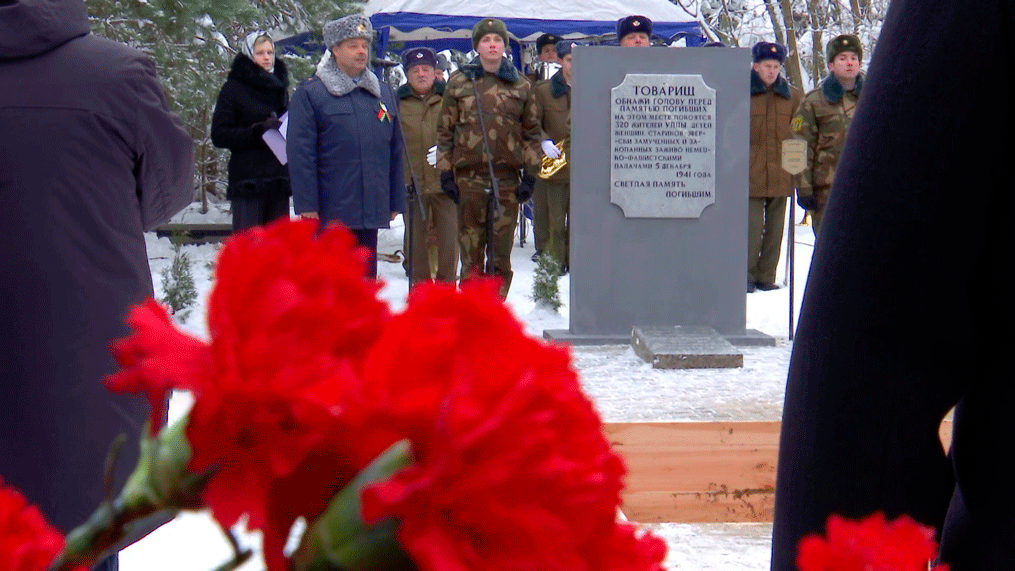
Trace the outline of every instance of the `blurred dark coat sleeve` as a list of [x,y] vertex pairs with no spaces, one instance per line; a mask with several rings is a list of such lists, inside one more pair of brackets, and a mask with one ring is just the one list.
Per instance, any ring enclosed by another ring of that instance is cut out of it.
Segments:
[[143,226],[147,232],[166,221],[193,201],[194,167],[192,138],[185,130],[179,116],[169,112],[163,92],[156,76],[154,62],[145,57],[136,63],[141,68],[135,77],[137,100],[137,161],[135,169]]
[[[856,519],[881,510],[891,519],[905,513],[942,531],[942,554],[954,571],[1011,569],[1015,558],[1015,504],[1007,489],[1011,434],[1010,411],[1015,399],[1010,371],[1011,324],[1015,318],[1010,278],[1002,278],[1015,250],[1015,238],[1009,222],[1015,209],[1015,182],[1003,136],[1013,127],[1012,82],[1015,65],[1013,5],[1006,1],[893,0],[881,34],[843,154],[811,266],[788,377],[777,475],[772,570],[795,571],[796,544],[803,535],[821,531],[832,512]],[[951,459],[941,449],[937,433],[940,420],[957,404]],[[990,93],[999,99],[996,105],[983,105]]]

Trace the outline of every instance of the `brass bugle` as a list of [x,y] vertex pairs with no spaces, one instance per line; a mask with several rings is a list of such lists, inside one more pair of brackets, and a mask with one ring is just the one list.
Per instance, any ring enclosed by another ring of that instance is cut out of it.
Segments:
[[542,179],[547,179],[551,177],[563,168],[567,163],[566,156],[563,147],[564,141],[562,140],[555,145],[561,154],[558,159],[552,159],[545,155],[542,159],[539,175]]

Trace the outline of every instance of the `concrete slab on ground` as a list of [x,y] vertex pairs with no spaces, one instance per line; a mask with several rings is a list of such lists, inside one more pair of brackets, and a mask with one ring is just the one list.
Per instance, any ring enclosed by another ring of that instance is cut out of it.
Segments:
[[706,326],[635,326],[632,331],[631,344],[637,354],[656,369],[692,369],[737,368],[743,367],[744,362],[742,353],[710,327]]

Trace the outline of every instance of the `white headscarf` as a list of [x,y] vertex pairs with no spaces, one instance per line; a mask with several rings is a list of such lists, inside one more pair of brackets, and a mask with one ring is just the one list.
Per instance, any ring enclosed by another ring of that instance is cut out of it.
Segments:
[[[262,30],[257,30],[247,35],[240,45],[240,51],[253,61],[254,59],[254,54],[255,44],[258,39],[264,37],[271,41],[274,47],[274,42],[268,33]],[[274,59],[273,59],[271,68],[267,70],[269,74],[274,72]]]

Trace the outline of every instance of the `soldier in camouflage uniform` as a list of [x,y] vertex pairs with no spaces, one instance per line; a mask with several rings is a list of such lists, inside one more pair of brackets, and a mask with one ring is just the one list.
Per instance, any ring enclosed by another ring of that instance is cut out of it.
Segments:
[[445,89],[441,117],[438,124],[438,161],[442,190],[459,204],[459,238],[462,260],[461,279],[467,279],[470,275],[484,273],[487,241],[487,215],[488,193],[492,187],[489,164],[477,107],[477,92],[483,112],[482,118],[492,155],[493,175],[498,180],[501,215],[493,221],[494,237],[493,243],[494,274],[502,278],[501,295],[506,296],[513,276],[510,257],[518,215],[518,205],[531,197],[534,183],[533,173],[538,172],[540,161],[538,151],[542,134],[529,81],[503,56],[508,42],[506,25],[498,19],[484,18],[472,29],[473,43],[479,56],[450,77]]
[[808,164],[804,171],[797,176],[798,204],[811,213],[813,233],[817,235],[824,208],[828,202],[834,176],[860,94],[864,77],[861,73],[862,47],[858,38],[853,35],[840,35],[827,44],[827,58],[830,75],[823,80],[817,88],[806,94],[792,122],[792,128],[798,138],[808,142]]

